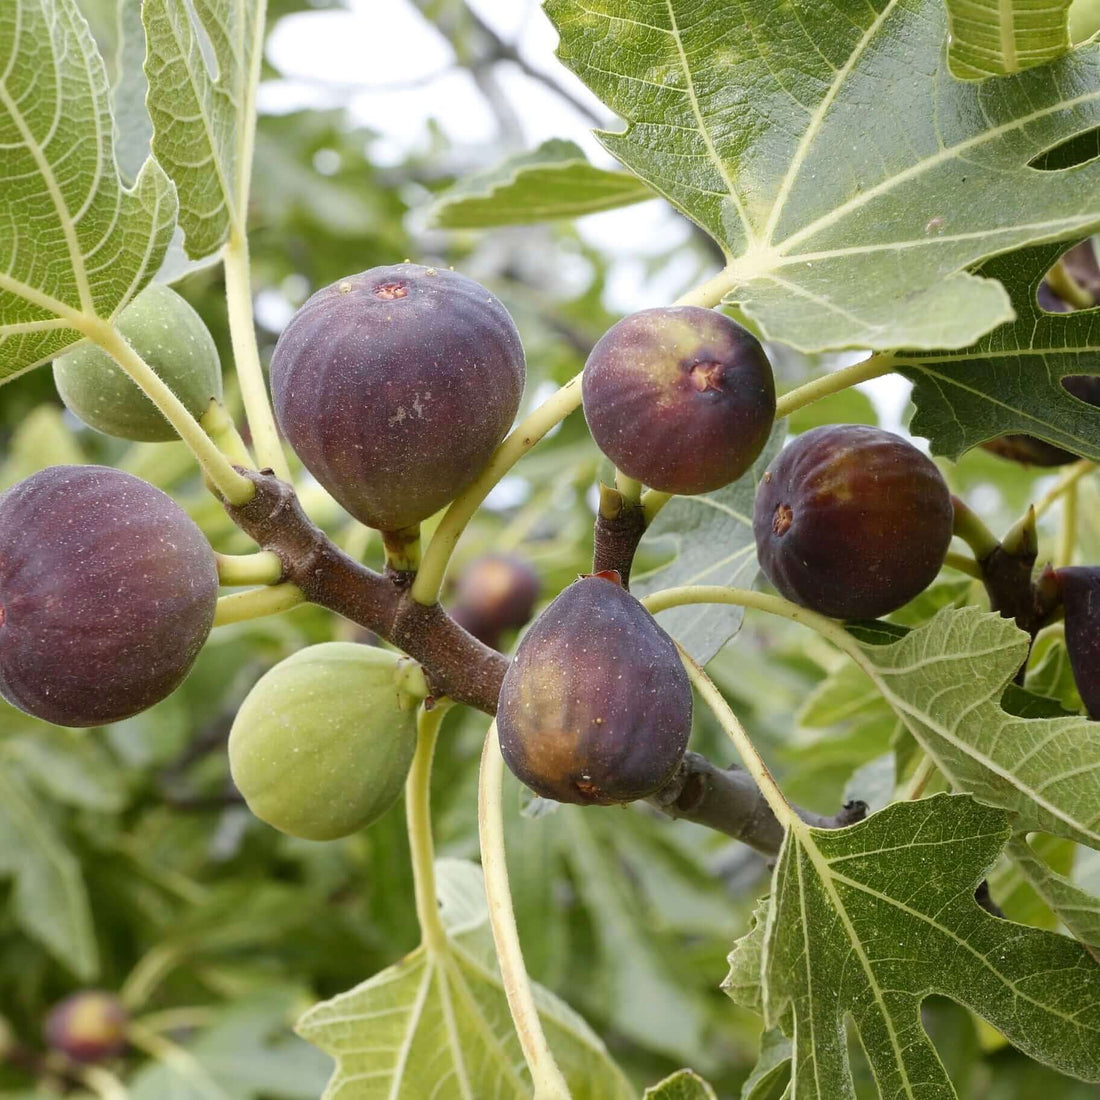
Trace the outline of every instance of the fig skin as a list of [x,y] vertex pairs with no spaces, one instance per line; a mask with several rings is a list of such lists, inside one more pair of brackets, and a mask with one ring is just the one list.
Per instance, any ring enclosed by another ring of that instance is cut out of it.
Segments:
[[771,464],[763,477],[755,502],[754,530],[760,566],[782,596],[821,614],[844,619],[872,619],[898,609],[925,589],[939,573],[952,537],[953,509],[948,488],[934,463],[905,439],[877,428],[860,425],[832,425],[811,429],[786,446]]
[[645,309],[618,322],[595,344],[583,370],[582,393],[585,417],[596,445],[623,473],[659,491],[680,494],[698,494],[721,488],[742,476],[760,454],[770,434],[776,407],[774,379],[765,351],[753,335],[718,311],[690,306]]
[[219,587],[214,553],[200,529],[171,498],[148,483],[114,468],[90,466],[51,466],[0,494],[0,694],[15,706],[40,719],[64,726],[93,726],[125,719],[164,699],[183,681],[211,630]]
[[1065,633],[1066,647],[1077,688],[1090,718],[1100,720],[1100,567],[1092,566],[1059,568],[1055,573],[1061,590],[1065,616]]
[[[211,399],[222,399],[222,380],[220,362],[215,342],[198,313],[174,289],[152,282],[118,314],[118,330],[197,419],[205,413]],[[134,441],[155,442],[177,440],[177,432],[153,403],[105,351],[91,344],[84,344],[56,358],[53,368],[56,387],[66,407],[87,425],[110,436]]]
[[381,817],[399,798],[416,748],[415,713],[403,705],[395,677],[399,656],[393,652],[355,643],[331,642],[306,647],[267,670],[243,702],[228,737],[231,776],[253,813],[266,823],[294,837],[316,841],[331,840],[350,835]]
[[692,698],[690,685],[674,643],[642,605],[621,586],[615,573],[586,576],[568,587],[547,607],[523,638],[502,683],[497,718],[501,753],[513,773],[537,794],[560,802],[604,805],[627,802],[653,794],[671,778],[683,757],[691,730]]
[[432,515],[475,479],[512,425],[522,394],[527,369],[518,331],[502,303],[481,285],[455,272],[412,264],[373,268],[319,290],[300,309],[279,338],[271,363],[272,393],[281,429],[306,467],[353,517],[380,530],[402,530]]
[[121,1054],[127,1046],[126,1033],[128,1014],[120,999],[114,994],[98,990],[83,990],[69,996],[52,1007],[46,1018],[43,1029],[45,1039],[49,1047],[62,1052],[73,1061],[86,1064],[98,1062]]
[[477,639],[494,648],[498,647],[502,634],[506,631],[520,628],[530,620],[541,589],[539,576],[528,562],[514,554],[494,553],[475,558],[465,566],[459,577],[455,601],[450,611],[452,618]]

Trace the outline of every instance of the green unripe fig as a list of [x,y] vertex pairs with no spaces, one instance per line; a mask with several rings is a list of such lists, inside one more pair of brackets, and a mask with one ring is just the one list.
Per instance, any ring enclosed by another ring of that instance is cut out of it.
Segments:
[[[177,293],[163,284],[151,283],[122,310],[117,321],[118,330],[196,418],[202,416],[212,398],[221,399],[222,385],[220,362],[214,341],[198,313]],[[67,408],[89,426],[111,436],[134,441],[154,442],[175,440],[177,433],[153,403],[104,350],[86,343],[58,357],[53,363],[56,387]]]
[[397,681],[399,657],[390,651],[354,643],[332,642],[309,646],[274,666],[257,682],[239,709],[229,737],[229,759],[233,779],[252,812],[263,821],[292,836],[310,840],[330,840],[349,835],[380,818],[399,798],[416,746],[415,712],[404,705]]

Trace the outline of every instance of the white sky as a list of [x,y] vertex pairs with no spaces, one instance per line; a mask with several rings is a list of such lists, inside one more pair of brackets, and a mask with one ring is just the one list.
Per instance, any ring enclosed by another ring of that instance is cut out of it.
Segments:
[[[449,44],[407,0],[349,0],[348,10],[305,12],[283,18],[270,38],[268,56],[287,79],[263,85],[260,108],[275,113],[296,109],[346,106],[353,120],[379,133],[369,152],[377,164],[399,163],[409,151],[428,148],[430,120],[435,122],[455,145],[477,147],[498,138],[497,124],[484,98],[466,72],[453,67],[454,53]],[[584,239],[614,258],[605,297],[609,309],[623,313],[667,302],[682,290],[674,269],[656,277],[646,271],[646,259],[687,238],[688,228],[660,199],[652,202],[579,219],[578,230]],[[513,66],[499,65],[498,77],[522,127],[524,149],[552,137],[576,141],[594,162],[611,167],[615,163],[591,135],[591,123],[578,110]],[[527,63],[550,74],[616,128],[615,119],[553,55],[557,35],[536,0],[469,0],[470,6],[507,41],[514,43]],[[862,385],[874,400],[885,427],[899,427],[909,386],[895,376]]]

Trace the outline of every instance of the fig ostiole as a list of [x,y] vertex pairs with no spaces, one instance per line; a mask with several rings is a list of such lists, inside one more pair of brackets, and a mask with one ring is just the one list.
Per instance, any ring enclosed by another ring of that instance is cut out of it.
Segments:
[[675,644],[642,605],[622,587],[616,574],[597,574],[580,579],[562,592],[542,613],[523,638],[502,682],[497,717],[501,753],[512,772],[538,795],[562,802],[603,805],[628,802],[651,795],[670,779],[684,756],[691,728],[693,694]]
[[183,681],[211,630],[217,601],[218,581],[214,552],[196,524],[170,497],[146,482],[116,469],[97,466],[52,466],[0,494],[0,695],[32,716],[63,726],[94,726],[128,718],[165,698]]
[[953,509],[947,485],[935,464],[908,441],[878,428],[861,425],[833,425],[811,429],[788,444],[768,467],[757,493],[754,511],[754,533],[761,569],[780,594],[802,606],[828,616],[845,619],[873,619],[902,607],[927,587],[941,570],[952,537]]
[[349,513],[368,526],[387,531],[405,530],[436,512],[474,480],[511,426],[519,406],[527,370],[519,334],[504,305],[478,282],[451,271],[406,263],[372,269],[319,290],[298,311],[279,338],[271,363],[272,392],[280,427],[304,465]]
[[689,305],[646,309],[620,320],[596,343],[586,361],[582,382],[584,414],[596,445],[627,476],[660,491],[679,494],[698,494],[718,489],[744,475],[761,452],[770,434],[776,411],[774,379],[765,351],[753,335],[720,312]]
[[352,834],[381,817],[399,798],[416,748],[416,717],[399,685],[403,670],[398,654],[358,643],[332,642],[308,646],[277,664],[262,676],[240,706],[228,739],[232,778],[254,815],[290,836],[316,841],[331,840]]
[[[152,282],[121,311],[116,322],[119,331],[197,420],[206,412],[211,400],[222,398],[221,366],[215,342],[198,313],[174,289]],[[58,392],[67,408],[90,427],[109,435],[133,441],[157,442],[177,439],[176,431],[154,404],[104,350],[86,342],[54,360],[54,376]]]

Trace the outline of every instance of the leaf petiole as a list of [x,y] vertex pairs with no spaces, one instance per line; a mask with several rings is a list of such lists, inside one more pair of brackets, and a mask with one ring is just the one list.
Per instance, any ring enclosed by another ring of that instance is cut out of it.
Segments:
[[219,597],[213,625],[217,627],[281,613],[291,609],[306,601],[306,597],[296,585],[288,583],[248,589],[241,592]]
[[228,555],[215,553],[219,582],[221,586],[273,585],[280,581],[283,571],[282,561],[273,551],[261,551],[247,555]]
[[776,419],[780,419],[813,402],[832,395],[857,384],[893,372],[896,360],[892,352],[881,352],[852,365],[832,372],[796,388],[783,395],[777,400]]

